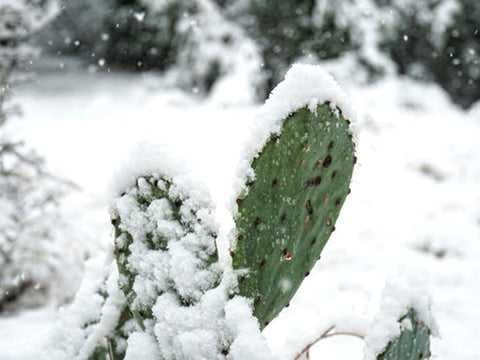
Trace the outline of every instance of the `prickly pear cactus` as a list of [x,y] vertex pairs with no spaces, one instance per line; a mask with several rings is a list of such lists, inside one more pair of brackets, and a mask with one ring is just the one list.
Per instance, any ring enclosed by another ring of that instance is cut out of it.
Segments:
[[410,309],[407,314],[400,318],[399,321],[402,330],[399,336],[391,340],[384,351],[377,356],[377,360],[413,360],[430,359],[430,329],[418,319],[417,313],[414,309]]
[[112,359],[119,360],[125,358],[126,344],[130,331],[131,333],[138,325],[131,324],[133,317],[128,306],[125,305],[115,328],[104,340],[102,344],[98,345],[88,359],[89,360],[108,360]]
[[332,109],[329,103],[325,103],[312,112],[306,107],[298,110],[284,121],[280,134],[274,134],[251,165],[255,173],[255,179],[247,184],[248,194],[237,199],[238,207],[236,245],[231,253],[234,269],[245,269],[249,271],[239,278],[239,294],[254,299],[254,313],[263,328],[287,305],[318,259],[322,250],[333,231],[341,208],[349,192],[349,186],[355,161],[354,146],[349,128],[349,120],[344,118],[340,109]]
[[152,318],[152,308],[159,295],[166,293],[174,294],[182,305],[188,306],[198,301],[203,293],[217,284],[219,279],[218,256],[215,242],[216,236],[216,229],[211,217],[209,204],[192,200],[185,191],[181,191],[171,180],[153,176],[139,178],[136,185],[116,200],[114,212],[118,215],[112,221],[115,227],[115,246],[117,263],[120,275],[119,283],[125,295],[132,314],[144,330],[144,320]]

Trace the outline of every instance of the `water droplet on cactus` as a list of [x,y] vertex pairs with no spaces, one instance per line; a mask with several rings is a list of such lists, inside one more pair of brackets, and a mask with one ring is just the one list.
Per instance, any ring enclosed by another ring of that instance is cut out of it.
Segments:
[[292,282],[288,279],[284,278],[282,278],[279,283],[280,290],[284,293],[291,290],[292,286]]

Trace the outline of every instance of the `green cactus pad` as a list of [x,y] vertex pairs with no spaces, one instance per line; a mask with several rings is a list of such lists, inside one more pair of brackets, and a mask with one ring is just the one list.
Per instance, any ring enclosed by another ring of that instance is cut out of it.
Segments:
[[[123,194],[115,204],[119,207],[114,211],[118,214],[112,221],[115,227],[115,244],[116,258],[120,276],[120,285],[125,295],[132,314],[143,330],[145,319],[153,318],[152,308],[158,296],[165,292],[174,293],[183,305],[188,306],[194,303],[200,293],[215,286],[218,276],[217,269],[218,255],[215,243],[216,233],[210,224],[203,224],[203,215],[211,209],[202,206],[189,199],[187,194],[181,194],[171,180],[151,176],[144,178],[139,178],[135,187]],[[189,234],[202,239],[193,244],[187,244],[186,250],[192,252],[198,260],[194,269],[185,269],[185,271],[196,271],[205,273],[202,284],[197,286],[193,285],[191,293],[187,290],[183,291],[177,287],[169,269],[172,260],[168,253],[171,243],[180,242],[191,242],[191,240],[181,240]],[[164,263],[155,263],[150,266],[166,269],[150,274],[141,273],[136,269],[145,265],[132,265],[132,246],[147,249],[146,257],[155,256],[159,259],[165,259]],[[145,284],[147,295],[139,296],[135,290],[135,284],[140,277]],[[160,204],[162,210],[157,210]],[[158,230],[163,226],[165,230]]]
[[255,180],[247,184],[248,194],[237,199],[238,209],[236,246],[232,252],[234,269],[247,269],[248,273],[239,278],[239,294],[254,299],[254,313],[263,329],[289,302],[318,259],[335,226],[341,208],[349,192],[349,186],[355,161],[354,146],[348,123],[339,110],[333,112],[329,103],[318,106],[314,114],[306,108],[301,108],[285,120],[280,134],[272,136],[258,157],[253,160],[252,167],[255,173]]
[[403,324],[401,334],[389,342],[384,352],[377,356],[377,360],[413,360],[430,359],[430,330],[426,325],[419,321],[415,310],[410,309],[406,315],[400,318],[399,322]]

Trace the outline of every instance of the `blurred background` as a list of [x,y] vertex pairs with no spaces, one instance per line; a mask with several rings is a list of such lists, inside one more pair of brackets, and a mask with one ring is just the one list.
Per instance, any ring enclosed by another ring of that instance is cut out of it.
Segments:
[[[350,71],[362,73],[365,81],[375,81],[391,71],[420,80],[439,84],[457,105],[467,108],[480,98],[478,82],[480,78],[480,4],[474,0],[310,0],[298,1],[264,0],[107,0],[100,2],[92,0],[59,0],[59,12],[46,29],[31,40],[47,54],[72,55],[84,61],[112,68],[133,71],[154,70],[164,72],[181,72],[177,80],[182,87],[197,87],[200,92],[207,94],[218,80],[241,67],[245,68],[245,77],[256,71],[253,81],[259,99],[263,99],[276,83],[280,81],[291,63],[306,60],[313,63],[330,59],[349,59]],[[28,1],[46,8],[49,1]]]

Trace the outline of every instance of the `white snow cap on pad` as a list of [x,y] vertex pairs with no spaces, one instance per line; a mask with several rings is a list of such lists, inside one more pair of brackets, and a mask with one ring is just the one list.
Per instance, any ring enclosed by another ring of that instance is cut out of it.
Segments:
[[354,117],[354,113],[353,108],[347,96],[334,79],[333,76],[326,72],[319,65],[299,64],[294,64],[285,75],[285,79],[274,88],[271,93],[264,106],[261,108],[259,116],[266,121],[275,122],[280,122],[295,111],[303,107],[308,106],[311,111],[315,111],[317,106],[327,102],[331,102],[333,110],[337,106],[342,109],[343,114],[347,118]]
[[123,193],[135,186],[137,179],[154,175],[170,180],[177,187],[179,192],[186,194],[202,203],[210,201],[209,191],[202,182],[198,181],[198,177],[194,175],[188,165],[189,159],[180,158],[175,155],[176,151],[172,149],[167,143],[158,143],[153,139],[145,138],[138,142],[121,165],[115,172],[111,179],[107,188],[106,197],[107,203],[111,217],[116,215],[112,213],[114,206],[114,202]]
[[237,175],[234,181],[234,196],[231,200],[229,206],[233,214],[236,215],[235,199],[241,194],[244,189],[247,179],[253,179],[254,175],[250,165],[252,161],[259,153],[270,138],[271,134],[279,134],[284,120],[296,111],[304,107],[308,107],[314,113],[319,105],[329,102],[333,112],[338,112],[337,107],[341,109],[343,116],[351,121],[355,120],[355,113],[349,99],[331,75],[323,70],[318,65],[294,64],[285,75],[285,79],[274,88],[266,102],[259,110],[252,134],[245,144],[243,153],[238,166]]
[[364,354],[364,360],[376,360],[378,355],[382,353],[386,348],[389,342],[400,335],[403,327],[407,328],[412,325],[408,322],[399,323],[398,319],[407,314],[408,310],[413,308],[416,311],[419,321],[426,325],[434,335],[438,335],[438,326],[431,311],[431,299],[426,289],[426,281],[417,275],[412,273],[408,276],[399,276],[389,279],[383,292],[380,312],[375,317],[372,328],[367,335]]

